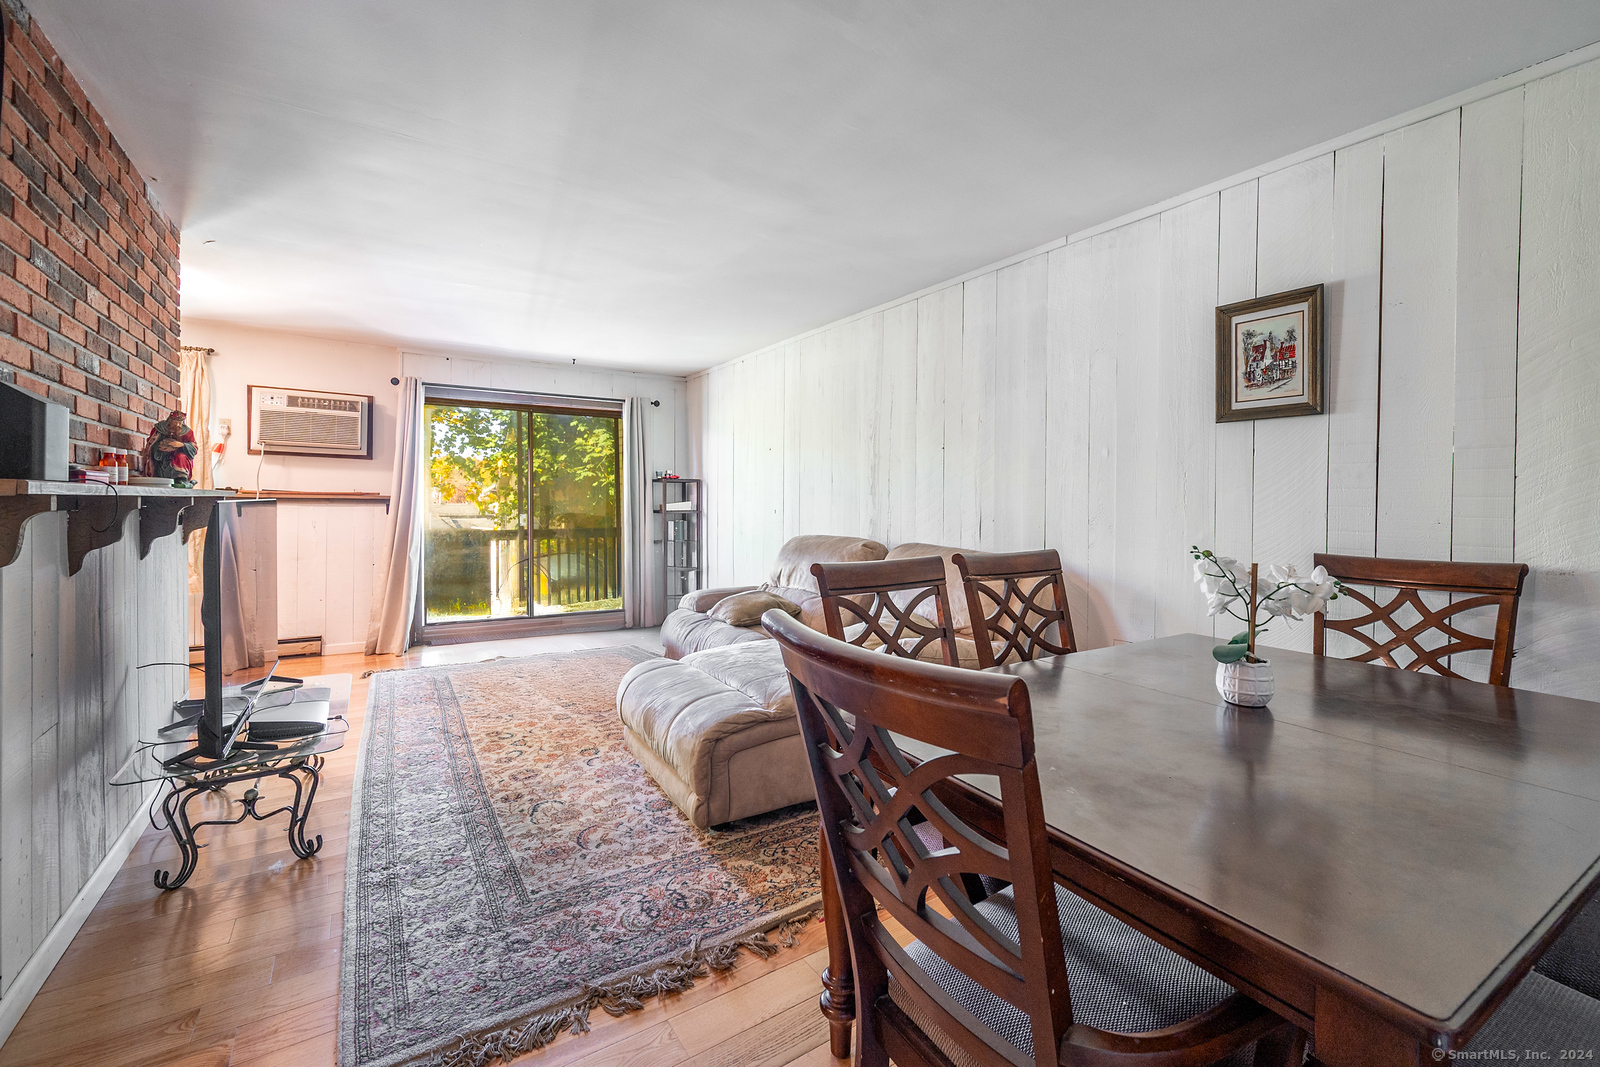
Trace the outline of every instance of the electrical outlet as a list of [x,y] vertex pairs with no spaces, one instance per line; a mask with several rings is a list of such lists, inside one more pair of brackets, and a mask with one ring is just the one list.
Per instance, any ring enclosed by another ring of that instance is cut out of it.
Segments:
[[232,420],[229,418],[221,418],[218,422],[220,432],[223,437],[231,436],[232,428]]

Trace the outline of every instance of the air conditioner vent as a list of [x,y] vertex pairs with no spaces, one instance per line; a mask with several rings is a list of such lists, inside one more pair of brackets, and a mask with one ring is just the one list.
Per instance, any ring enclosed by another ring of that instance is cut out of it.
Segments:
[[270,453],[370,458],[371,397],[307,390],[250,386],[250,452],[259,453],[263,448]]

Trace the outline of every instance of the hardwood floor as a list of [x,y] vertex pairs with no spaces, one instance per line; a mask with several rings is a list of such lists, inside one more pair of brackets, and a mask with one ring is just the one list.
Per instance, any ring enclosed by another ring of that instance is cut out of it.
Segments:
[[[295,658],[284,662],[291,674],[351,673],[351,744],[329,756],[308,831],[323,836],[323,849],[312,861],[298,861],[287,846],[284,818],[204,831],[200,866],[184,888],[165,893],[152,886],[153,871],[176,866],[177,851],[167,831],[147,830],[0,1052],[0,1067],[141,1067],[158,1064],[191,1067],[319,1067],[336,1063],[339,966],[350,803],[368,682],[359,676],[368,670],[658,641],[657,631],[615,631],[420,648],[401,658],[352,655]],[[794,946],[765,961],[744,953],[733,970],[702,980],[684,994],[648,1000],[644,1009],[618,1018],[595,1012],[589,1034],[564,1035],[546,1048],[515,1061],[523,1067],[725,1065],[764,1067],[837,1064],[828,1054],[826,1026],[816,1006],[824,954],[823,928],[813,923]]]

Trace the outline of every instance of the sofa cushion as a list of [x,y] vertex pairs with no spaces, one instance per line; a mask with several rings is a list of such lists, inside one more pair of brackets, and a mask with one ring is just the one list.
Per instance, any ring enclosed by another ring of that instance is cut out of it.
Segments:
[[737,690],[767,710],[781,713],[794,711],[794,701],[780,646],[771,640],[705,650],[686,656],[681,662],[698,670],[728,687]]
[[798,604],[774,592],[759,590],[753,590],[732,595],[718,601],[707,614],[733,626],[742,627],[757,625],[765,612],[770,609],[776,609],[799,617],[803,612]]
[[[883,559],[887,549],[877,541],[852,536],[804,535],[789,539],[781,549],[770,577],[757,589],[777,595],[799,607],[799,619],[810,628],[826,633],[821,601],[810,567],[813,562],[847,562]],[[679,603],[679,609],[669,614],[662,625],[662,641],[669,658],[677,659],[700,650],[768,639],[757,623],[736,627],[705,613],[720,601],[738,593],[749,591],[748,586],[706,590],[684,596]]]
[[759,627],[735,627],[701,612],[681,608],[668,614],[662,625],[661,636],[668,658],[677,659],[699,650],[742,643],[769,641],[770,637]]
[[760,588],[779,593],[799,603],[795,597],[788,595],[787,590],[803,590],[815,595],[819,591],[809,568],[815,563],[875,561],[884,559],[889,550],[877,541],[856,537],[832,535],[801,535],[790,539],[780,549],[769,578]]
[[678,600],[678,607],[704,613],[708,611],[723,599],[736,594],[753,590],[755,586],[743,586],[739,587],[725,587],[697,590],[685,594]]
[[[888,553],[886,558],[893,560],[937,555],[944,560],[946,571],[946,578],[950,609],[954,626],[957,631],[971,631],[972,624],[966,596],[959,572],[950,560],[956,551],[974,555],[976,550],[922,543],[908,542],[898,545]],[[904,607],[916,594],[918,590],[904,590],[891,595],[898,605]],[[1003,589],[1003,583],[987,583],[998,592]]]
[[712,749],[719,740],[751,730],[751,739],[764,742],[798,732],[798,722],[792,709],[772,710],[703,671],[663,658],[632,667],[620,685],[616,703],[623,722],[684,781],[692,785],[710,781]]
[[618,685],[617,704],[627,748],[695,826],[708,827],[814,799],[808,762],[782,663],[780,645],[768,640],[699,652],[683,661],[654,660],[634,666]]

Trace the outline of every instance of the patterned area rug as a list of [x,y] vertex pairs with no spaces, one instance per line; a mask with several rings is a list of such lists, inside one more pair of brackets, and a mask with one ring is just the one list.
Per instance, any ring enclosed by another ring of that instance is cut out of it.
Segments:
[[592,1008],[622,1013],[648,995],[687,987],[709,969],[728,967],[742,947],[766,956],[777,950],[765,930],[784,936],[819,904],[815,808],[808,804],[707,832],[692,827],[625,749],[614,703],[625,670],[651,656],[640,648],[615,648],[373,675],[352,812],[341,979],[340,1062],[343,1067],[389,1067],[421,1059],[437,1065],[485,1064],[542,1046],[564,1029],[583,1030]]

